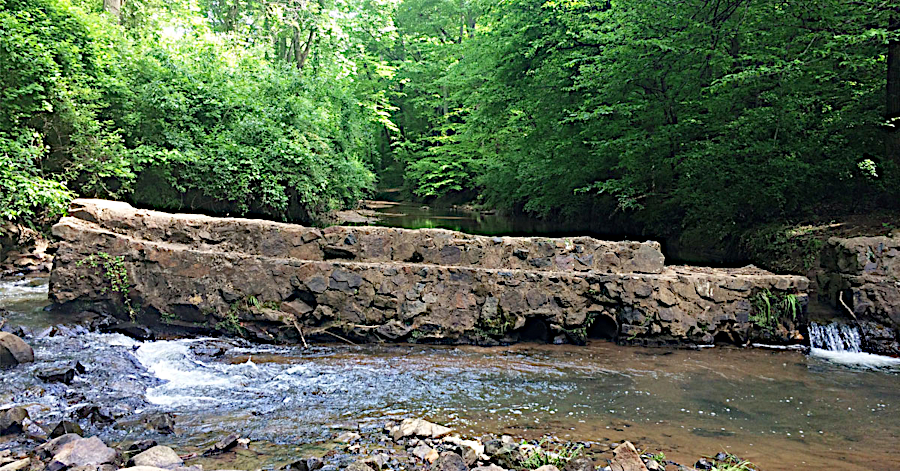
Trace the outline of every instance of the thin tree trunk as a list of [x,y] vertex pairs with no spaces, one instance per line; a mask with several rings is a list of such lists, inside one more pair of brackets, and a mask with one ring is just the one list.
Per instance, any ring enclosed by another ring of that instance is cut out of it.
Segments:
[[[886,139],[886,157],[888,161],[893,161],[896,167],[900,168],[900,41],[893,40],[888,43],[886,102],[886,118],[891,121],[892,126],[888,127]],[[900,11],[894,10],[889,26],[890,31],[900,31]]]
[[[310,30],[307,40],[301,52],[299,45],[295,50],[297,65],[297,69],[302,69],[304,66],[308,58],[313,40],[314,40],[315,30]],[[299,35],[299,31],[295,34]]]
[[114,15],[117,19],[121,20],[121,12],[123,5],[124,7],[125,0],[103,0],[103,9]]

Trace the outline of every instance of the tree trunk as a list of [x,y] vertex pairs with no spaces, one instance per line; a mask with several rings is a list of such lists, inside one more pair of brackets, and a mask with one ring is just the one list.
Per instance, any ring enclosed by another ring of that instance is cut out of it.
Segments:
[[[301,51],[298,43],[296,50],[295,51],[297,67],[299,69],[303,68],[308,58],[313,40],[314,40],[315,30],[311,30],[304,46]],[[299,35],[299,31],[295,34]]]
[[121,20],[121,10],[124,5],[125,0],[103,0],[103,9],[114,15],[117,19]]
[[[888,127],[886,139],[886,160],[894,162],[896,171],[900,171],[900,41],[895,40],[888,43],[886,101],[886,111],[885,115],[892,125]],[[890,20],[889,31],[900,31],[900,11],[894,10]]]

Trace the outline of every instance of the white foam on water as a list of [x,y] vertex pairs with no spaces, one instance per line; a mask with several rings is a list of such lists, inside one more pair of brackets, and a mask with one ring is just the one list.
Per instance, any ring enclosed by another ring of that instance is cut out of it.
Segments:
[[226,364],[220,367],[207,365],[201,362],[193,360],[189,347],[190,341],[177,340],[179,341],[159,341],[142,343],[134,353],[140,363],[156,377],[167,382],[159,386],[148,388],[145,395],[149,402],[159,405],[175,406],[224,401],[221,396],[215,396],[213,393],[230,389],[236,384],[240,384],[244,379],[241,375],[235,373]]
[[47,296],[48,286],[46,279],[22,279],[11,281],[0,281],[0,301],[7,300],[19,300],[23,298],[31,298],[46,299]]
[[834,351],[814,347],[810,349],[810,356],[820,358],[835,363],[848,366],[877,369],[884,368],[896,368],[900,367],[900,359],[864,352]]

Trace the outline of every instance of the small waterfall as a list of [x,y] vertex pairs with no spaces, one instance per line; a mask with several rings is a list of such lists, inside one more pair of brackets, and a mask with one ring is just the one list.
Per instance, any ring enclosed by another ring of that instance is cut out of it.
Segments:
[[861,337],[857,327],[845,324],[833,323],[823,326],[811,321],[809,328],[810,346],[812,347],[834,352],[840,352],[861,353]]

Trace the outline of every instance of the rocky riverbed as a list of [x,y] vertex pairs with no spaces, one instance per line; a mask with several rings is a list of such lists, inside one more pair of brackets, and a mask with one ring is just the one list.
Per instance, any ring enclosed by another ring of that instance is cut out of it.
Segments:
[[[351,471],[407,470],[472,471],[538,470],[543,471],[643,471],[732,469],[724,466],[735,466],[748,471],[756,469],[752,464],[726,453],[699,459],[692,468],[667,459],[663,453],[640,453],[630,441],[598,447],[591,443],[561,442],[551,437],[531,442],[506,435],[499,436],[487,435],[480,438],[464,438],[450,428],[420,419],[407,419],[398,423],[388,422],[383,429],[348,431],[337,434],[323,453],[298,457],[277,469],[288,471],[336,471],[340,469]],[[0,444],[0,471],[201,471],[205,468],[223,469],[242,454],[266,453],[249,440],[236,434],[227,434],[202,452],[179,452],[154,440],[126,440],[109,445],[96,436],[87,436],[76,422],[60,421],[49,432],[22,407],[0,409],[0,436],[12,436],[21,446],[4,450]],[[162,416],[145,423],[163,433],[172,433],[175,425],[172,417]]]
[[[581,443],[599,466],[608,464],[615,446],[630,440],[637,449],[665,453],[666,459],[693,465],[702,455],[726,452],[741,456],[767,470],[798,469],[891,470],[900,467],[892,448],[900,426],[894,418],[900,398],[892,359],[849,367],[833,359],[803,352],[724,348],[687,349],[624,347],[597,340],[582,346],[524,343],[506,347],[314,344],[309,347],[258,345],[240,339],[212,338],[136,340],[120,333],[92,331],[48,309],[46,278],[0,282],[0,306],[8,308],[4,330],[18,335],[34,348],[34,361],[0,373],[0,409],[23,407],[30,413],[25,433],[0,437],[0,449],[26,454],[39,444],[27,435],[48,436],[63,420],[77,424],[86,437],[95,436],[115,450],[148,439],[169,447],[205,469],[279,469],[300,459],[330,457],[337,468],[371,456],[383,442],[397,455],[410,454],[411,441],[396,443],[385,423],[421,418],[450,427],[466,439],[505,435],[556,450],[568,443]],[[214,456],[201,455],[231,433],[249,441],[249,447]],[[360,433],[361,439],[347,443],[335,442],[345,432]],[[445,451],[433,437],[428,445],[440,453]]]

